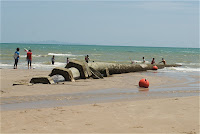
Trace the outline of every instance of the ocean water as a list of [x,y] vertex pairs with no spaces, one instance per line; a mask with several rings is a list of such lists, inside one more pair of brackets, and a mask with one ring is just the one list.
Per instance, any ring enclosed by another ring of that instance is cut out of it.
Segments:
[[[33,68],[38,69],[51,69],[55,67],[65,67],[67,56],[69,59],[73,59],[84,60],[85,55],[89,55],[91,61],[98,62],[110,62],[115,63],[130,64],[130,60],[134,60],[136,65],[142,62],[142,57],[145,57],[146,63],[150,63],[153,57],[155,58],[156,64],[160,62],[163,57],[166,60],[167,64],[180,64],[183,66],[176,68],[171,68],[163,69],[163,71],[172,71],[195,72],[200,72],[200,65],[199,61],[200,57],[200,48],[181,48],[159,47],[148,47],[126,46],[109,46],[87,45],[76,45],[54,44],[33,44],[1,43],[0,46],[1,47],[0,54],[0,68],[13,68],[14,61],[13,59],[13,55],[17,47],[21,48],[20,49],[20,59],[18,64],[18,68],[23,68],[21,69],[27,68],[26,55],[24,48],[32,50],[33,56],[33,60],[32,64]],[[55,58],[55,65],[51,65],[51,59],[54,54]]]
[[[181,82],[173,84],[169,83],[162,85],[151,86],[145,91],[140,91],[139,88],[133,85],[133,88],[129,89],[105,89],[95,90],[71,94],[57,94],[46,96],[47,95],[31,96],[21,96],[6,98],[1,98],[2,102],[1,103],[2,110],[13,110],[20,109],[39,108],[46,107],[65,106],[69,105],[92,104],[102,102],[121,100],[129,100],[148,99],[157,98],[172,97],[195,96],[199,96],[200,78],[200,68],[199,57],[200,48],[180,48],[158,47],[147,47],[125,46],[106,46],[86,45],[42,44],[5,44],[1,43],[0,46],[1,47],[0,54],[0,68],[13,68],[14,61],[13,59],[13,55],[17,47],[21,48],[20,49],[20,58],[18,68],[21,69],[27,69],[26,52],[22,49],[31,49],[33,54],[33,67],[36,69],[52,70],[55,67],[65,67],[67,58],[72,59],[84,60],[85,55],[89,55],[91,61],[98,62],[110,62],[114,63],[131,64],[130,60],[134,60],[136,62],[133,64],[140,64],[142,61],[142,57],[145,57],[146,63],[150,63],[153,57],[155,58],[156,64],[160,62],[162,58],[165,58],[167,64],[179,64],[183,66],[179,67],[169,67],[155,71],[151,70],[144,72],[140,72],[146,75],[155,76],[165,76],[172,79],[177,80],[182,80]],[[54,54],[55,58],[55,65],[51,65],[51,59]]]

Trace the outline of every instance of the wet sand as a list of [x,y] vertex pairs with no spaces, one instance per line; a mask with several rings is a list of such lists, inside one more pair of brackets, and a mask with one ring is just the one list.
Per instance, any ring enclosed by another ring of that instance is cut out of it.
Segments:
[[[129,98],[101,101],[95,101],[92,99],[83,103],[79,103],[75,105],[53,105],[46,108],[42,106],[32,109],[28,108],[16,109],[1,111],[1,132],[4,133],[48,133],[52,132],[57,133],[92,133],[140,133],[142,132],[147,133],[199,133],[199,102],[198,91],[193,90],[194,94],[187,96],[189,97],[177,96],[148,97],[152,90],[158,91],[166,85],[172,89],[173,85],[176,89],[176,83],[186,83],[187,79],[183,78],[177,79],[172,79],[166,76],[152,75],[146,75],[142,72],[122,74],[112,75],[114,76],[102,79],[94,79],[78,80],[75,82],[62,82],[56,85],[52,85],[36,84],[31,86],[23,85],[12,86],[13,83],[21,81],[28,83],[33,76],[48,75],[51,71],[37,70],[25,70],[1,69],[1,104],[5,104],[5,98],[8,98],[6,102],[14,105],[23,102],[30,102],[37,101],[42,98],[46,101],[50,99],[54,101],[60,99],[67,100],[62,98],[69,94],[73,97],[78,94],[80,94],[85,97],[89,92],[91,98],[103,92],[104,95],[100,98],[104,99],[105,95],[112,94],[108,97],[110,98],[117,95],[124,96],[129,93],[138,95],[142,93],[144,95],[135,100],[133,95]],[[147,78],[150,82],[150,86],[149,91],[139,91],[141,90],[138,86],[138,81],[143,78]],[[198,84],[198,81],[197,81],[192,84]],[[160,93],[165,94],[166,92]],[[73,98],[68,98],[69,100]]]
[[47,76],[50,74],[51,70],[38,70],[34,69],[30,70],[26,69],[20,69],[16,70],[12,69],[0,69],[1,73],[1,97],[21,96],[34,95],[48,95],[55,94],[70,93],[74,93],[102,89],[110,89],[114,88],[123,89],[127,89],[138,90],[138,84],[139,80],[145,78],[150,81],[150,88],[148,89],[152,89],[157,86],[162,87],[173,85],[173,86],[178,83],[183,83],[187,80],[185,78],[173,79],[163,76],[157,76],[155,71],[155,75],[147,75],[143,72],[128,73],[122,74],[117,74],[113,75],[110,77],[104,77],[104,79],[86,79],[78,80],[75,82],[62,82],[58,84],[54,85],[42,84],[36,84],[32,86],[28,86],[22,85],[13,86],[13,83],[20,82],[28,83],[34,75],[35,76]]

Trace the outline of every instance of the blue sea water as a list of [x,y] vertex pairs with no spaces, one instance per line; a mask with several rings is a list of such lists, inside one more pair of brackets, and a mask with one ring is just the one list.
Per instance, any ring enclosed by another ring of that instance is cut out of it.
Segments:
[[[20,58],[18,68],[27,68],[26,57],[26,53],[24,50],[24,48],[32,50],[33,56],[33,67],[36,69],[51,69],[57,66],[61,67],[65,67],[67,56],[69,59],[73,59],[84,60],[85,55],[89,55],[91,61],[98,62],[110,62],[115,63],[130,64],[130,60],[133,60],[137,64],[142,63],[142,57],[145,57],[146,63],[150,63],[153,57],[155,58],[156,64],[160,62],[163,57],[166,60],[167,64],[181,64],[183,67],[175,68],[168,68],[168,70],[187,71],[200,71],[200,65],[199,61],[200,55],[199,57],[200,48],[188,48],[152,47],[125,46],[113,46],[83,45],[49,44],[31,44],[9,43],[1,43],[0,45],[1,49],[0,54],[1,58],[0,61],[0,68],[13,68],[14,61],[13,59],[13,55],[17,47],[21,48],[20,49]],[[55,65],[51,65],[51,59],[54,54],[55,58]]]
[[[132,89],[103,89],[92,91],[70,94],[59,94],[50,96],[53,100],[49,100],[48,96],[28,96],[26,99],[26,96],[18,97],[15,98],[11,97],[11,102],[3,101],[2,110],[24,109],[29,108],[52,107],[56,106],[75,105],[104,102],[109,101],[123,99],[145,99],[169,97],[195,96],[199,96],[200,78],[200,65],[199,61],[200,55],[199,56],[200,48],[180,48],[158,47],[148,47],[126,46],[108,46],[86,45],[76,45],[54,44],[8,44],[2,43],[0,46],[1,47],[0,54],[0,68],[13,68],[14,61],[13,59],[13,55],[17,47],[21,48],[20,49],[20,58],[19,62],[18,69],[27,69],[26,52],[22,49],[31,49],[33,53],[33,68],[38,69],[50,70],[55,67],[63,67],[66,65],[66,61],[67,57],[71,60],[72,59],[76,59],[84,61],[84,57],[89,54],[91,61],[98,62],[110,62],[114,63],[131,64],[130,60],[134,60],[136,62],[133,64],[140,64],[142,61],[142,57],[145,57],[146,63],[150,63],[153,57],[158,65],[162,58],[165,58],[167,64],[179,64],[183,66],[179,67],[169,67],[155,71],[149,70],[151,71],[143,72],[145,75],[156,76],[167,76],[167,77],[175,80],[179,79],[183,79],[183,82],[173,84],[169,83],[162,85],[150,86],[149,91],[144,91],[136,90],[139,88],[134,86]],[[21,102],[21,99],[25,98],[25,100],[32,97],[37,99],[34,101],[26,102]],[[69,96],[78,97],[78,99],[66,100],[65,98]],[[55,58],[55,65],[51,65],[51,59],[54,54]],[[20,102],[17,102],[19,98]],[[88,99],[88,95],[90,96]]]

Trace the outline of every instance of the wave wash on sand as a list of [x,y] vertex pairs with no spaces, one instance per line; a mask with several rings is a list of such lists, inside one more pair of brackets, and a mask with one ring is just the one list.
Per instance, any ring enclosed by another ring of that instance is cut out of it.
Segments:
[[[56,84],[44,84],[22,85],[12,86],[15,82],[22,83],[29,83],[32,78],[36,76],[48,76],[51,71],[32,69],[34,70],[17,69],[19,70],[7,69],[1,69],[1,132],[4,133],[25,133],[82,133],[120,133],[193,133],[199,133],[199,114],[198,110],[199,104],[199,77],[198,73],[171,72],[164,72],[160,69],[156,71],[150,70],[143,72],[136,72],[121,74],[115,74],[103,79],[85,79],[75,80],[76,82],[65,81],[59,82]],[[143,78],[150,80],[150,87],[146,89],[138,87],[138,81]],[[51,77],[60,77],[58,74]]]

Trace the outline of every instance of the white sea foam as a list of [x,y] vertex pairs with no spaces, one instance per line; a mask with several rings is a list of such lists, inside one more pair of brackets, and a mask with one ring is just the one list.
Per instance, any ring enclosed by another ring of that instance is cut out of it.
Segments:
[[0,67],[4,67],[3,68],[5,67],[9,67],[14,65],[10,64],[6,64],[0,63]]
[[171,71],[169,72],[173,71],[178,72],[176,71],[181,72],[200,72],[200,68],[196,68],[184,67],[186,68],[182,67],[167,67],[163,69],[160,69],[160,71],[167,72]]
[[84,56],[82,55],[78,55],[68,54],[70,53],[66,54],[60,54],[52,53],[48,53],[48,55],[63,56],[73,57],[80,56]]
[[[32,55],[32,57],[47,57],[49,55]],[[20,55],[20,57],[27,57],[27,55]]]
[[[65,67],[66,63],[57,62],[53,63],[55,64],[53,65],[50,63],[47,64],[39,62],[33,62],[32,65],[33,68],[38,69],[52,69],[56,67]],[[11,64],[0,63],[0,68],[12,68],[14,64],[15,63]],[[19,61],[18,66],[19,69],[23,69],[27,68],[27,62],[20,62]]]
[[142,63],[142,61],[133,60],[134,63]]
[[49,68],[61,67],[65,67],[66,63],[56,62],[55,61],[54,65],[50,64],[46,64],[37,62],[38,63],[33,63],[32,65],[33,67],[42,69]]
[[175,63],[178,65],[183,65],[183,63]]
[[[134,63],[143,63],[143,61],[141,61],[133,60]],[[149,61],[145,61],[146,64],[151,62],[149,62]]]
[[195,65],[200,66],[200,63],[177,63],[175,64],[187,66],[190,65]]
[[[177,64],[182,66],[180,68],[191,70],[192,69],[199,69],[200,67],[200,63],[179,63]],[[179,69],[179,68],[178,67],[178,69]]]
[[20,57],[27,57],[27,55],[20,55]]
[[49,55],[33,55],[33,57],[47,57]]

